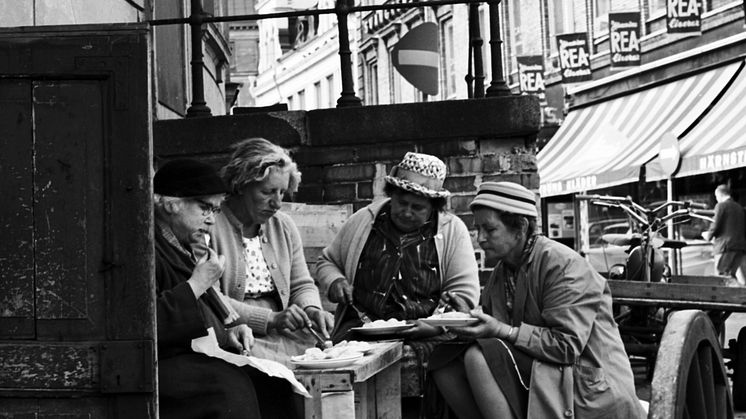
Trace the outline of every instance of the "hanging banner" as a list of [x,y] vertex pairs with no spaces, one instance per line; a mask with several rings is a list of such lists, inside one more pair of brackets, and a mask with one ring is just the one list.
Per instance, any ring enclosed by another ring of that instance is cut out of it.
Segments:
[[516,57],[519,77],[519,86],[522,93],[532,94],[536,95],[543,100],[545,95],[544,66],[543,56],[539,55],[533,56],[520,56]]
[[640,44],[640,35],[641,29],[640,16],[640,12],[621,12],[617,13],[609,13],[610,49],[610,63],[612,68],[639,66],[641,53]]
[[392,57],[393,65],[403,78],[425,94],[433,96],[438,94],[438,67],[440,58],[438,48],[438,26],[431,22],[425,22],[407,32],[392,49]]
[[701,32],[701,9],[700,5],[701,1],[697,0],[666,0],[666,11],[667,33],[695,33],[697,34]]
[[586,33],[571,33],[571,34],[556,35],[557,40],[562,79],[562,83],[573,83],[591,80],[590,51]]

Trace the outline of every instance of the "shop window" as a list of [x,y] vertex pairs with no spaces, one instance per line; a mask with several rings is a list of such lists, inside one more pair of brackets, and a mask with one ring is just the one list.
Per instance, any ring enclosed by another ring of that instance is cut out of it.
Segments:
[[555,36],[559,34],[576,32],[574,24],[573,15],[574,0],[548,0],[548,19],[547,23],[549,40],[549,46],[550,54],[555,56],[558,54]]

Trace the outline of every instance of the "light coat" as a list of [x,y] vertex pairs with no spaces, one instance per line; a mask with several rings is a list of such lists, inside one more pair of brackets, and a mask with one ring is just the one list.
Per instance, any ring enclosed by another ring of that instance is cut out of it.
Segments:
[[505,302],[503,264],[498,264],[482,295],[482,304],[494,317],[520,328],[514,345],[534,359],[529,395],[528,418],[585,418],[624,419],[643,418],[645,415],[636,396],[631,368],[612,311],[612,299],[607,283],[583,258],[565,246],[540,235],[526,263],[518,269],[512,320],[508,318]]

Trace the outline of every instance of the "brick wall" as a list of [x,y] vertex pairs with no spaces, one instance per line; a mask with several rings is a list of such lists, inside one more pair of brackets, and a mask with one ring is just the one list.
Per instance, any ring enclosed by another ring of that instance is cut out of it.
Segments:
[[309,111],[279,112],[156,122],[154,126],[154,153],[157,160],[179,157],[195,157],[219,166],[228,159],[230,143],[249,137],[261,136],[290,149],[303,174],[302,183],[293,201],[307,203],[352,203],[356,211],[382,195],[383,178],[408,150],[436,155],[446,162],[448,170],[445,186],[452,194],[447,207],[462,218],[471,229],[474,221],[467,207],[475,193],[477,185],[486,180],[508,180],[520,183],[534,190],[538,189],[534,144],[539,125],[539,108],[537,99],[526,95],[500,98],[375,106]]

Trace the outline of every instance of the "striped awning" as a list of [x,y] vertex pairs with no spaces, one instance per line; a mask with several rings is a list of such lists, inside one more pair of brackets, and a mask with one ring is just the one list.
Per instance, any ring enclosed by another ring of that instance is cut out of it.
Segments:
[[660,138],[669,131],[678,137],[688,129],[718,97],[738,70],[741,63],[734,63],[654,87],[571,111],[558,131],[537,156],[541,197],[547,197],[598,189],[636,181],[639,177],[640,166],[646,165],[646,175],[649,180],[661,179],[665,176],[655,157],[658,153]]
[[693,129],[680,138],[679,142],[682,159],[680,168],[674,177],[682,177],[731,169],[742,167],[746,167],[746,117],[744,113],[746,97],[746,69],[740,68],[737,77],[714,106],[697,124]]

